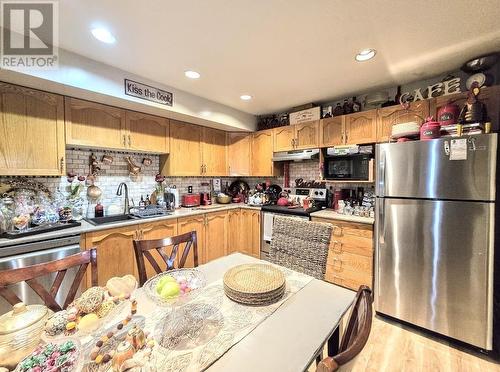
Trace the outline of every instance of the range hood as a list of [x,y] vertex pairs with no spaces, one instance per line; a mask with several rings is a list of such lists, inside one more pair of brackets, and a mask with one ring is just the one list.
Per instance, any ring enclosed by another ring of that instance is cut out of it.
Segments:
[[299,161],[308,160],[319,159],[319,155],[320,149],[309,149],[307,150],[297,150],[278,152],[274,152],[272,160],[275,162],[286,161]]

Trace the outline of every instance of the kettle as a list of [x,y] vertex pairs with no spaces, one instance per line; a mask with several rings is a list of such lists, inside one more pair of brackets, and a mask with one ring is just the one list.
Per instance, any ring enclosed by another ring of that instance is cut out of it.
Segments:
[[289,206],[288,193],[284,192],[284,191],[279,194],[279,197],[277,201],[277,205],[280,206]]

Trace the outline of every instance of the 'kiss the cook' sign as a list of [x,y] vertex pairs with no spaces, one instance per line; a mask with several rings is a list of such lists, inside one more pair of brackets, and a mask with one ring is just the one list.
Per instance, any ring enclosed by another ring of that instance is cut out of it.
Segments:
[[157,88],[152,87],[148,85],[133,81],[128,79],[124,79],[125,94],[131,96],[147,100],[153,102],[169,106],[173,106],[173,93]]

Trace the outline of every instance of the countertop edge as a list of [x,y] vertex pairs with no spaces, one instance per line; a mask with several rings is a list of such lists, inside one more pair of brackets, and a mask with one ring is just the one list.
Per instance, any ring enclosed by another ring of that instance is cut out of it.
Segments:
[[340,214],[332,210],[325,209],[323,210],[311,213],[311,217],[315,217],[342,221],[349,222],[373,225],[375,221],[374,218]]
[[171,214],[163,216],[141,219],[134,219],[95,226],[84,220],[81,221],[81,226],[28,236],[22,238],[12,239],[0,239],[0,248],[6,248],[10,246],[70,236],[93,232],[125,227],[134,225],[151,223],[165,220],[181,218],[215,212],[226,211],[239,208],[248,209],[260,210],[260,207],[247,205],[242,203],[236,203],[227,205],[214,205],[206,207],[202,206],[193,208],[181,208],[176,210]]

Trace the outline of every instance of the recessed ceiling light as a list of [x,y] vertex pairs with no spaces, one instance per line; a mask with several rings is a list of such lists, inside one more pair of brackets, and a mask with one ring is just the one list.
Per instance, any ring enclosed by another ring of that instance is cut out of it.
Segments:
[[246,101],[251,100],[253,97],[252,96],[247,94],[244,94],[240,96],[240,99]]
[[362,49],[355,57],[356,61],[361,62],[366,61],[373,58],[375,55],[376,54],[376,50],[374,49]]
[[92,33],[95,38],[100,41],[106,43],[111,44],[116,42],[116,39],[110,31],[104,28],[100,27],[96,27],[91,30]]
[[201,75],[198,72],[190,70],[186,70],[188,71],[185,71],[185,76],[191,79],[196,79],[200,78]]

